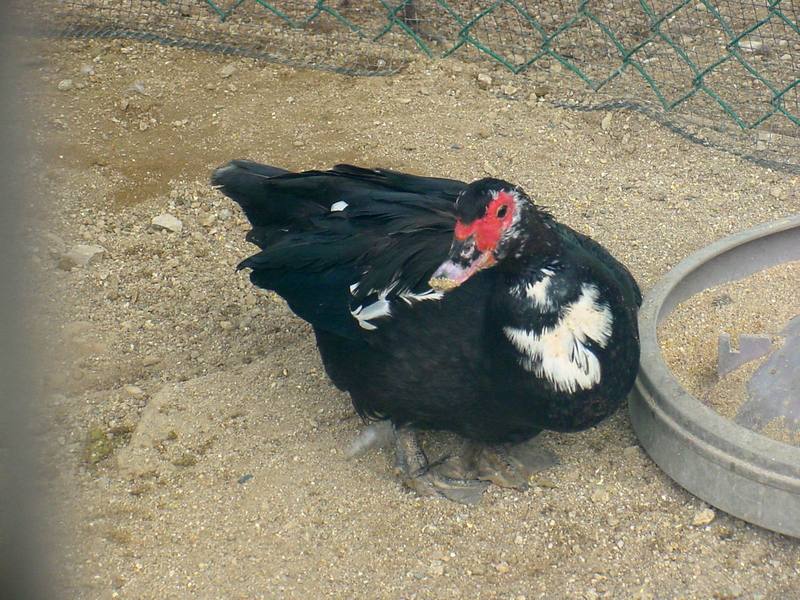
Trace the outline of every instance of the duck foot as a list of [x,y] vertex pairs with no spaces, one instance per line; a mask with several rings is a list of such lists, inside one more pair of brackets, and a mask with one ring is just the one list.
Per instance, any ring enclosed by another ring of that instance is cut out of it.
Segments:
[[527,488],[531,475],[558,464],[558,458],[554,453],[538,445],[529,442],[513,445],[485,445],[467,440],[460,454],[449,458],[437,469],[443,476],[461,479],[475,479],[490,482],[501,487],[523,490]]
[[443,497],[455,502],[466,504],[477,504],[488,486],[488,482],[474,479],[465,479],[448,476],[437,469],[432,469],[413,429],[406,427],[394,427],[396,454],[394,470],[405,486],[413,490],[422,496],[434,496]]

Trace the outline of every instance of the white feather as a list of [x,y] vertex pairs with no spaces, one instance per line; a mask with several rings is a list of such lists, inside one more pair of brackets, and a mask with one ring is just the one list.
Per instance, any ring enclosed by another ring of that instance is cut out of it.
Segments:
[[504,327],[504,334],[521,354],[520,363],[526,370],[547,379],[557,391],[575,392],[579,389],[590,389],[599,383],[601,378],[601,366],[596,355],[584,345],[590,340],[602,348],[606,346],[611,335],[613,319],[608,305],[599,301],[599,291],[593,284],[583,284],[579,299],[565,308],[561,318],[553,327],[545,328],[539,333],[520,328]]

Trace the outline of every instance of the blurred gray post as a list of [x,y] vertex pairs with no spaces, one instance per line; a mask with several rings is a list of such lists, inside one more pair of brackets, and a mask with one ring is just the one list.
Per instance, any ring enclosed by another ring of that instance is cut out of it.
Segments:
[[22,321],[24,272],[27,255],[23,249],[23,203],[27,198],[24,187],[27,177],[24,143],[25,137],[25,116],[19,109],[16,92],[18,88],[17,53],[20,49],[9,34],[17,31],[7,1],[0,4],[0,138],[0,597],[23,600],[53,598],[52,590],[48,589],[49,564],[37,523],[36,468],[32,444],[32,403],[33,394],[31,382],[33,350],[30,340],[26,338]]

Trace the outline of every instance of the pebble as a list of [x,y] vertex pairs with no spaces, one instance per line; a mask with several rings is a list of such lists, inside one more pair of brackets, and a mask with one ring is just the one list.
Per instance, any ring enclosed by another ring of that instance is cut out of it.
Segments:
[[485,73],[479,73],[477,76],[478,87],[485,90],[491,87],[493,82],[492,77]]
[[59,82],[57,86],[58,90],[63,91],[67,91],[71,90],[74,86],[73,81],[70,79],[64,79]]
[[213,225],[217,218],[216,214],[211,213],[201,218],[200,222],[203,227],[209,228]]
[[591,500],[595,503],[607,503],[610,499],[610,494],[605,488],[599,488],[593,492],[591,496]]
[[135,385],[128,384],[123,387],[125,393],[132,397],[132,398],[139,399],[143,398],[146,394],[143,389]]
[[83,75],[92,76],[95,74],[95,70],[93,65],[89,64],[83,64],[80,68],[80,73]]
[[696,513],[695,514],[692,520],[692,526],[704,526],[709,524],[715,520],[716,514],[714,510],[710,508],[706,508]]
[[780,58],[784,61],[790,61],[792,60],[792,56],[788,53],[784,53]]
[[627,447],[623,449],[623,455],[630,458],[630,457],[634,457],[639,455],[639,447],[634,445]]
[[770,195],[774,198],[784,200],[788,198],[788,192],[777,186],[770,189]]
[[511,85],[503,85],[500,89],[503,94],[507,96],[514,96],[518,93],[519,89],[518,87]]
[[484,127],[483,127],[478,130],[478,136],[482,139],[487,139],[491,136],[491,132],[488,128]]
[[102,259],[105,252],[104,248],[100,246],[79,244],[72,248],[60,258],[58,265],[60,269],[69,271],[76,267],[85,267],[95,263]]
[[220,220],[225,220],[229,219],[232,215],[232,211],[228,208],[224,208],[220,210],[218,215]]
[[739,45],[743,50],[751,52],[755,52],[760,51],[763,47],[763,42],[756,40],[747,40],[743,41],[739,41]]
[[236,70],[236,66],[231,63],[222,68],[219,73],[222,78],[229,78],[234,74]]
[[601,129],[605,131],[610,130],[612,123],[613,113],[609,112],[603,118],[601,122]]
[[444,564],[439,560],[435,560],[431,562],[428,571],[429,575],[434,576],[443,576],[445,569]]
[[167,213],[165,213],[152,218],[151,224],[154,229],[161,230],[165,230],[177,233],[181,232],[183,228],[183,224],[179,219],[172,215]]
[[505,574],[509,572],[510,571],[510,567],[507,562],[503,561],[494,565],[495,570],[500,574]]

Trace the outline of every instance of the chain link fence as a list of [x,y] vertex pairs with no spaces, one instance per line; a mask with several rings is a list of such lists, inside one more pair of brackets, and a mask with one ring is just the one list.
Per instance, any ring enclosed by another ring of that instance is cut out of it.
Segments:
[[292,65],[322,68],[353,75],[391,75],[416,58],[444,58],[491,63],[518,76],[522,85],[549,81],[548,101],[578,110],[640,110],[696,142],[719,147],[776,168],[800,173],[800,3],[796,0],[545,0],[540,2],[521,0],[42,0],[36,4],[38,24],[59,35],[128,38],[261,58]]

